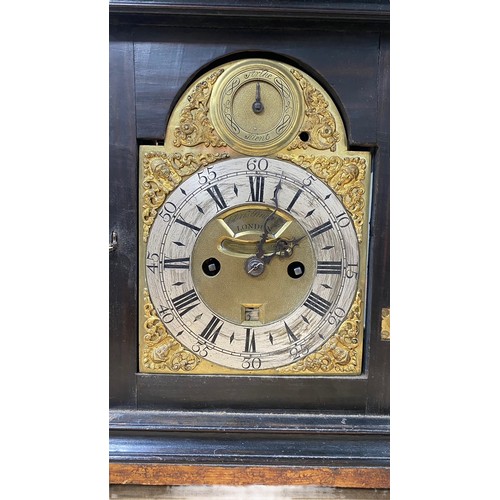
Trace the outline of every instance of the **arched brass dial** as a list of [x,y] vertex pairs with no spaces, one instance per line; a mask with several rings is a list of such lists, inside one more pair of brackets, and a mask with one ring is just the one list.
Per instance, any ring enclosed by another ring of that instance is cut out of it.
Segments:
[[152,226],[146,249],[146,277],[152,303],[165,328],[187,349],[211,362],[236,370],[267,370],[293,363],[315,351],[334,335],[348,314],[356,293],[360,266],[359,247],[353,222],[342,203],[327,185],[301,168],[280,160],[262,157],[244,157],[219,162],[198,172],[179,185],[170,195]]
[[361,371],[366,274],[366,253],[370,175],[370,154],[349,151],[341,116],[327,92],[313,78],[291,65],[261,58],[228,62],[214,67],[194,81],[179,100],[170,117],[163,146],[141,146],[139,195],[142,202],[140,231],[140,281],[145,284],[141,303],[139,371],[158,373],[288,375],[359,375]]
[[286,65],[273,61],[261,59],[253,59],[238,62],[226,69],[214,86],[210,103],[210,111],[213,124],[219,134],[226,143],[241,154],[269,154],[280,149],[292,140],[297,134],[303,118],[303,99],[299,86]]

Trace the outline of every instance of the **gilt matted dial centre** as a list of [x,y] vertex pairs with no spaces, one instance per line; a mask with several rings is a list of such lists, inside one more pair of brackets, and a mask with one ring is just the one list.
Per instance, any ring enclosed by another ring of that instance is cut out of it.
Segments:
[[169,332],[188,349],[211,362],[235,369],[263,370],[289,364],[315,351],[333,335],[347,315],[356,293],[359,270],[359,252],[357,238],[353,223],[342,204],[328,186],[305,170],[283,161],[260,157],[227,160],[200,170],[175,189],[159,212],[151,229],[146,252],[146,276],[152,303]]

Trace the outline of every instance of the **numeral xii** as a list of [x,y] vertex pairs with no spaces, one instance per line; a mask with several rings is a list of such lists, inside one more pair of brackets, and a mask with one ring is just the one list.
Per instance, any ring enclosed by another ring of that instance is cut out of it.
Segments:
[[263,202],[264,196],[264,190],[265,178],[261,176],[249,176],[250,190],[250,194],[249,201],[258,202]]

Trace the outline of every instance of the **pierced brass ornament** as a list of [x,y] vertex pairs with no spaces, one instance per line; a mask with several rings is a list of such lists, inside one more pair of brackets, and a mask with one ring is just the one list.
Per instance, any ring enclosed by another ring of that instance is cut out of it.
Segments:
[[151,150],[146,152],[142,158],[142,205],[143,239],[145,243],[149,234],[149,229],[158,213],[158,208],[162,206],[168,194],[179,185],[183,178],[187,177],[201,168],[217,161],[228,157],[228,153],[194,153],[176,153],[170,154],[162,150]]
[[209,100],[211,96],[213,87],[215,83],[224,70],[219,69],[197,84],[187,97],[188,104],[183,109],[180,115],[179,125],[175,128],[174,135],[174,146],[178,147],[182,146],[186,146],[190,147],[202,144],[206,147],[212,146],[219,147],[226,145],[216,133],[208,115],[209,109]]
[[328,149],[333,152],[336,150],[336,144],[339,142],[340,134],[337,130],[335,119],[330,111],[330,107],[322,92],[318,88],[314,86],[297,70],[291,69],[291,73],[298,81],[303,93],[305,104],[304,118],[300,130],[307,131],[308,137],[305,141],[298,137],[287,147],[287,150],[313,148],[319,150],[324,150]]
[[310,155],[306,156],[302,155],[298,156],[281,154],[277,157],[294,163],[309,170],[321,179],[325,181],[340,198],[352,217],[355,224],[359,242],[362,243],[363,224],[365,213],[365,206],[366,190],[365,186],[367,162],[365,158],[357,157],[320,156]]
[[142,366],[146,369],[154,371],[160,371],[177,372],[181,371],[190,372],[200,363],[200,358],[196,356],[191,352],[186,349],[168,333],[164,325],[158,316],[150,299],[148,290],[144,289],[143,293],[144,305],[144,319],[143,323],[144,333],[144,347],[142,355]]
[[362,322],[362,309],[361,292],[358,291],[355,300],[347,317],[337,332],[316,352],[293,364],[277,369],[281,373],[292,373],[297,375],[301,375],[309,373],[328,373],[328,372],[340,374],[353,373],[358,371],[358,360],[361,354],[360,349],[360,338]]

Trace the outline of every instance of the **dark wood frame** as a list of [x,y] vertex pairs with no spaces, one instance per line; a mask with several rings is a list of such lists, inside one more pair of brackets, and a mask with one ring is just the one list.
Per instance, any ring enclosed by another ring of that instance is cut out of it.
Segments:
[[[279,2],[239,1],[204,2],[193,0],[186,4],[170,1],[111,1],[110,10],[110,230],[118,234],[118,248],[110,254],[110,482],[136,482],[142,484],[250,484],[256,481],[266,484],[314,484],[360,487],[388,487],[389,443],[389,343],[380,340],[381,308],[389,306],[389,10],[387,1],[358,2],[294,1]],[[344,118],[351,148],[373,152],[373,189],[371,215],[366,325],[363,374],[356,377],[292,377],[288,378],[211,376],[169,376],[137,373],[138,286],[137,227],[138,144],[162,142],[168,114],[178,95],[200,71],[242,53],[274,56],[302,66],[329,89]],[[185,68],[173,67],[172,62],[185,49]],[[227,41],[223,48],[219,40],[222,33]],[[337,65],[331,66],[326,56],[331,56]]]

